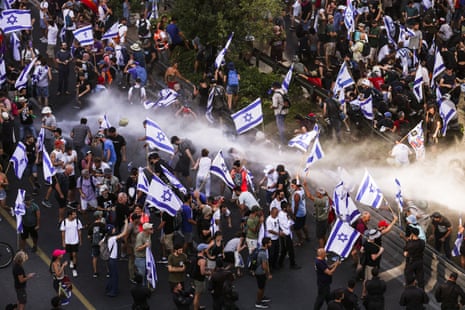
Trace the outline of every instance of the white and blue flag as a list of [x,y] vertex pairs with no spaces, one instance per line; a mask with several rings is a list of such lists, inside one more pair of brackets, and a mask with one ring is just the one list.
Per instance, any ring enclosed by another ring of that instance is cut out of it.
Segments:
[[36,147],[38,152],[42,152],[44,148],[45,133],[45,129],[43,128],[41,128],[38,135],[37,140]]
[[344,23],[346,27],[347,31],[349,35],[355,31],[355,15],[356,11],[354,8],[351,0],[347,0],[347,5],[344,14]]
[[455,240],[453,249],[451,252],[451,256],[456,257],[461,255],[460,252],[460,248],[462,244],[463,240],[463,233],[459,232],[457,234],[456,240]]
[[110,129],[108,128],[112,127],[106,114],[104,114],[102,118],[102,120],[100,124],[100,128],[103,129]]
[[425,158],[424,133],[423,135],[422,121],[420,121],[408,134],[408,141],[411,146],[415,151],[416,156],[416,160],[424,160]]
[[119,23],[117,22],[118,23],[114,23],[103,35],[101,39],[102,40],[110,40],[118,36],[119,32]]
[[439,113],[441,117],[443,122],[441,130],[441,134],[445,137],[446,135],[448,124],[451,120],[455,118],[457,114],[455,105],[452,101],[448,100],[442,100],[439,104]]
[[162,165],[161,164],[161,168],[164,175],[165,175],[169,182],[172,187],[176,188],[181,192],[184,194],[187,194],[187,190],[184,186],[168,169]]
[[306,161],[306,167],[304,171],[306,172],[312,164],[321,159],[324,157],[324,153],[320,144],[318,136],[316,137],[311,150],[309,156]]
[[332,252],[338,255],[343,258],[347,258],[351,252],[352,248],[358,239],[361,234],[356,230],[348,223],[338,219],[334,225],[326,243],[325,248],[326,252]]
[[18,179],[21,179],[25,169],[26,169],[28,162],[26,147],[23,143],[24,142],[19,142],[17,145],[15,150],[10,160],[11,163],[13,164],[14,172]]
[[403,212],[404,204],[402,193],[402,190],[400,182],[397,178],[395,178],[395,182],[397,187],[397,191],[395,197],[397,203],[400,211]]
[[220,51],[215,60],[215,68],[219,69],[221,65],[224,60],[224,58],[231,43],[234,33],[233,31],[229,37],[223,49]]
[[227,186],[231,188],[231,189],[235,187],[234,182],[227,167],[221,150],[217,153],[217,154],[212,162],[210,169],[210,173],[215,175],[221,179]]
[[7,76],[6,75],[6,69],[5,60],[2,56],[0,59],[0,86],[4,84],[6,81]]
[[16,217],[17,231],[18,234],[23,233],[23,222],[22,217],[24,216],[26,212],[25,199],[25,195],[26,191],[23,189],[21,189],[19,187],[18,191],[13,212],[14,212],[14,216]]
[[214,120],[212,113],[213,109],[213,102],[215,95],[215,89],[214,87],[210,90],[207,102],[207,106],[205,115],[208,121],[212,124],[216,123],[215,122],[215,118]]
[[24,67],[20,74],[15,83],[15,88],[18,89],[24,87],[26,87],[29,79],[29,75],[30,71],[34,68],[35,63],[37,60],[37,58],[34,58],[31,62]]
[[52,179],[55,174],[56,174],[56,170],[52,163],[49,155],[46,149],[44,147],[42,156],[43,160],[43,174],[45,182],[49,184],[52,184]]
[[[334,96],[339,97],[343,97],[344,89],[347,87],[355,84],[355,82],[351,75],[347,66],[347,63],[344,61],[341,66],[339,71],[333,88],[333,92]],[[341,94],[340,92],[342,92],[342,96]]]
[[333,195],[334,210],[338,218],[343,221],[347,222],[352,225],[360,216],[361,214],[352,199],[349,193],[345,187],[343,181],[340,181],[336,186],[334,190]]
[[155,289],[156,287],[156,283],[158,280],[157,272],[156,267],[156,263],[155,261],[150,247],[146,247],[146,266],[147,280],[149,284],[150,282],[151,287]]
[[149,188],[150,184],[144,172],[144,168],[140,167],[138,169],[138,177],[137,182],[136,189],[146,194],[150,193],[149,192]]
[[281,87],[286,95],[286,93],[288,93],[289,88],[292,78],[293,71],[294,65],[294,63],[292,63],[282,83]]
[[256,100],[246,107],[242,109],[231,115],[235,125],[237,133],[240,134],[244,133],[253,128],[259,124],[263,122],[263,115],[262,110],[261,99],[257,98]]
[[174,155],[174,148],[171,143],[167,136],[158,125],[158,124],[149,118],[146,118],[146,140],[151,148],[157,148],[169,154]]
[[396,28],[394,23],[391,17],[387,15],[385,15],[384,17],[383,15],[383,20],[386,31],[388,42],[394,45],[397,50],[397,44],[394,39],[396,32]]
[[73,30],[73,33],[74,37],[80,44],[82,46],[92,45],[94,42],[92,25],[88,25],[75,30]]
[[16,1],[17,0],[4,0],[3,3],[3,8],[6,9],[11,9],[13,5]]
[[418,65],[416,72],[415,78],[413,84],[413,92],[418,102],[422,102],[421,101],[423,98],[423,81],[424,83],[422,72],[422,66],[420,65]]
[[311,142],[317,135],[318,133],[314,130],[298,135],[290,140],[289,139],[288,146],[290,147],[294,147],[302,151],[303,152],[307,152]]
[[10,37],[10,41],[12,49],[13,59],[16,61],[20,61],[21,59],[21,55],[20,51],[21,47],[20,41],[16,33],[12,33]]
[[145,109],[149,109],[153,107],[167,107],[176,102],[179,95],[175,90],[167,88],[160,90],[158,94],[158,99],[155,101],[145,101],[143,104]]
[[66,27],[64,26],[62,27],[61,27],[60,31],[58,37],[59,35],[60,42],[66,42]]
[[30,10],[7,9],[2,11],[0,21],[0,27],[3,31],[6,34],[17,31],[28,30],[32,29],[31,18]]
[[374,118],[372,101],[372,97],[371,94],[368,98],[364,99],[356,99],[350,102],[351,105],[359,106],[362,113],[364,117],[370,120],[373,120]]
[[356,195],[356,200],[366,205],[371,206],[375,208],[379,208],[383,201],[384,197],[382,193],[376,184],[374,180],[368,172],[369,171],[365,171],[365,174],[360,185]]
[[436,78],[438,78],[446,68],[444,62],[443,58],[441,54],[438,50],[436,50],[435,55],[435,59],[434,64],[431,81],[431,87],[435,87],[436,85]]
[[181,208],[182,202],[176,194],[159,178],[153,174],[149,189],[149,193],[146,199],[146,202],[160,210],[166,212],[172,216],[175,216],[177,211]]

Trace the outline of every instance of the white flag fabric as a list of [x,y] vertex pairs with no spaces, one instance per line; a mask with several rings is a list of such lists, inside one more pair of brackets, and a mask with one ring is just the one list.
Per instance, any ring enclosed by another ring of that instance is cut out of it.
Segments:
[[42,157],[43,159],[43,173],[45,182],[49,184],[52,184],[52,179],[55,174],[56,174],[56,170],[52,163],[48,153],[44,146],[43,151]]
[[150,283],[152,288],[156,289],[156,283],[158,280],[157,272],[156,267],[156,263],[155,261],[150,247],[146,247],[146,267],[147,279],[148,283]]
[[435,58],[433,71],[431,81],[431,87],[434,87],[436,84],[436,78],[438,78],[446,68],[445,67],[444,61],[442,56],[440,52],[437,50],[435,54]]
[[344,258],[348,257],[355,243],[358,239],[361,234],[357,231],[346,222],[342,221],[338,219],[334,225],[329,237],[325,246],[325,250],[328,252],[332,252]]
[[383,15],[383,20],[386,31],[388,42],[394,45],[397,50],[397,44],[394,39],[396,32],[396,28],[394,23],[391,17],[387,15],[385,15],[384,17]]
[[149,187],[150,185],[148,180],[144,172],[144,168],[140,167],[138,169],[138,176],[136,189],[139,190],[144,193],[147,194],[149,193]]
[[372,96],[371,95],[367,98],[365,99],[356,99],[350,102],[351,105],[359,106],[361,111],[363,115],[366,119],[372,120],[374,119],[373,108],[372,100]]
[[90,45],[94,43],[93,32],[92,25],[87,25],[89,26],[82,27],[73,31],[74,38],[79,42],[81,46],[85,46]]
[[24,214],[25,216],[26,210],[26,208],[24,200],[25,200],[25,192],[27,192],[23,189],[18,189],[17,197],[16,198],[14,210],[14,214],[16,218],[17,228],[17,233],[23,233],[23,223],[22,218]]
[[34,58],[31,62],[24,67],[20,74],[15,83],[15,88],[18,89],[22,87],[26,87],[29,79],[29,77],[28,77],[30,72],[34,67],[35,63],[37,60],[37,58]]
[[316,137],[311,150],[309,156],[306,161],[306,167],[305,171],[307,171],[310,166],[317,161],[323,158],[324,157],[324,153],[320,144],[318,136]]
[[302,151],[303,152],[307,152],[311,142],[317,135],[317,132],[314,130],[298,135],[290,140],[289,139],[288,146],[290,147],[294,147]]
[[365,171],[365,174],[360,185],[356,195],[356,200],[366,205],[371,206],[375,208],[379,208],[382,203],[384,198],[382,193],[376,184],[374,180],[368,172],[369,171]]
[[423,98],[423,83],[422,66],[420,65],[418,65],[413,85],[413,92],[418,102],[422,102],[421,101]]
[[265,236],[265,225],[266,224],[262,223],[261,222],[258,234],[257,243],[259,245],[263,244],[262,243],[262,241]]
[[220,51],[215,60],[215,68],[220,68],[230,44],[231,44],[234,33],[233,31],[229,37],[223,49]]
[[2,3],[4,4],[3,7],[5,9],[11,9],[13,5],[16,1],[17,0],[6,0]]
[[342,92],[343,93],[345,88],[347,87],[355,84],[355,82],[350,73],[347,66],[347,63],[344,61],[341,66],[339,71],[333,88],[333,92],[334,96],[339,97],[344,96],[340,93]]
[[263,115],[262,110],[261,99],[257,98],[256,100],[246,107],[242,109],[231,115],[235,125],[237,133],[240,134],[244,133],[253,128],[259,124],[263,122]]
[[408,134],[408,141],[411,146],[415,151],[416,156],[416,160],[420,161],[425,159],[425,153],[424,138],[422,124],[423,121],[420,121]]
[[164,175],[165,175],[169,182],[172,187],[176,188],[181,192],[184,194],[187,194],[187,190],[184,186],[167,168],[162,165],[161,164],[161,168]]
[[118,36],[119,24],[120,23],[116,22],[104,33],[101,39],[101,40],[105,40],[109,39],[110,40]]
[[20,45],[20,41],[16,33],[14,33],[16,32],[12,33],[10,39],[12,50],[13,57],[15,61],[19,61],[21,60]]
[[335,188],[333,194],[334,210],[338,218],[343,221],[347,222],[350,224],[352,224],[359,218],[361,214],[352,199],[349,193],[345,187],[342,180]]
[[442,100],[439,104],[439,113],[441,117],[443,122],[441,130],[441,134],[446,137],[447,127],[449,122],[456,117],[457,114],[455,104],[450,100]]
[[27,154],[26,152],[26,148],[22,141],[17,144],[17,145],[15,150],[10,160],[11,163],[13,164],[14,172],[18,179],[21,179],[25,169],[26,169],[28,162]]
[[227,186],[231,188],[231,189],[235,187],[234,182],[229,172],[228,167],[227,167],[221,150],[220,150],[215,157],[210,168],[210,172],[220,178]]
[[213,110],[213,101],[215,94],[215,89],[214,87],[210,90],[207,102],[207,106],[205,115],[208,121],[212,124],[216,123],[215,122],[215,119],[214,119],[212,114]]
[[171,144],[167,136],[158,125],[158,124],[149,118],[146,118],[146,140],[151,148],[157,148],[169,154],[174,155],[174,148]]
[[395,197],[396,201],[401,212],[403,212],[404,203],[403,199],[401,186],[400,182],[396,177],[395,179],[395,183],[397,187],[397,191]]
[[4,58],[2,57],[0,60],[0,86],[4,84],[5,84],[7,76],[6,73],[6,67]]
[[294,65],[294,63],[292,63],[282,83],[281,87],[284,91],[284,93],[288,93],[289,88],[292,78],[293,71]]
[[44,148],[45,133],[45,129],[43,128],[41,128],[38,135],[36,146],[38,152],[42,152]]
[[351,0],[347,0],[347,3],[346,8],[344,14],[344,23],[346,27],[347,31],[349,35],[355,31],[355,21],[354,17],[355,13],[355,9],[354,8]]
[[434,3],[434,1],[432,0],[422,0],[422,3],[425,8],[425,11],[432,7],[433,7]]
[[102,118],[102,121],[100,125],[100,128],[105,129],[110,129],[108,128],[112,127],[106,114],[104,114]]
[[[463,240],[463,233],[459,231],[457,233],[457,237],[454,243],[454,246],[451,252],[451,256],[456,257],[456,256],[460,256],[460,250]],[[460,216],[459,221],[459,229],[461,228],[462,224],[462,219]]]
[[148,100],[143,103],[145,109],[149,109],[151,108],[160,106],[161,107],[167,107],[171,105],[172,103],[176,102],[179,95],[177,92],[172,89],[166,88],[167,89],[163,89],[158,92],[158,99],[155,101],[148,101]]
[[149,193],[146,199],[147,202],[160,210],[168,213],[172,216],[175,216],[177,211],[181,208],[182,202],[166,184],[159,178],[154,174],[150,183]]
[[31,18],[30,10],[7,9],[1,12],[0,27],[3,31],[5,35],[12,32],[24,30],[28,30],[32,29]]

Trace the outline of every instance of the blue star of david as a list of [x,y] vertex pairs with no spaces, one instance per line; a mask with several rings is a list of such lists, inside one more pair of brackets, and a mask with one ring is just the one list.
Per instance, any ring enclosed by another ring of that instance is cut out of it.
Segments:
[[7,23],[13,25],[17,23],[17,21],[18,21],[16,16],[12,14],[12,15],[9,16],[7,20]]
[[341,233],[336,236],[338,236],[338,240],[342,242],[344,242],[348,240],[348,236],[346,234],[342,233]]
[[162,195],[161,197],[163,201],[164,202],[171,201],[172,195],[169,190],[165,190]]
[[308,133],[303,134],[300,138],[300,140],[304,140],[308,137]]
[[83,34],[86,39],[88,35],[87,32],[83,32],[85,33]]
[[158,132],[157,137],[157,139],[161,142],[165,140],[165,136],[162,132]]
[[244,121],[246,122],[250,122],[252,119],[253,118],[251,113],[246,113],[244,116]]
[[370,191],[371,192],[375,192],[376,191],[372,184],[370,184],[369,192]]
[[15,208],[14,212],[16,216],[17,215],[18,216],[19,215],[23,215],[24,214],[22,209],[20,208]]
[[227,168],[224,162],[223,164],[222,162],[221,167],[223,171],[227,171]]

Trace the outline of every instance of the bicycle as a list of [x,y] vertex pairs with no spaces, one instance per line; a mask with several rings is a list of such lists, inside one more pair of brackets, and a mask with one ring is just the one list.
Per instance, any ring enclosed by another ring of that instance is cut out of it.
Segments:
[[12,246],[5,242],[0,242],[0,269],[3,269],[7,267],[12,263],[14,255],[14,251]]

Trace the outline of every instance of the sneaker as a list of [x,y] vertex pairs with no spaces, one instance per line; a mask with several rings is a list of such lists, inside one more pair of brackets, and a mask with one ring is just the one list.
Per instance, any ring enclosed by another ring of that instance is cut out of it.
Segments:
[[78,105],[74,105],[73,108],[76,109],[80,109],[82,108]]
[[133,284],[137,284],[137,283],[134,279],[130,279],[130,282]]
[[266,296],[264,296],[261,301],[262,303],[266,303],[271,302],[271,298]]
[[255,304],[255,308],[265,309],[269,308],[269,306],[262,302],[257,303]]
[[61,306],[65,306],[69,304],[70,303],[69,300],[66,300],[61,302]]
[[78,275],[78,272],[74,269],[72,271],[72,275],[75,279]]
[[74,264],[71,260],[69,263],[69,267],[70,269],[74,269]]
[[70,95],[70,92],[69,91],[65,91],[66,96],[67,95]]
[[47,208],[52,208],[52,204],[47,200],[43,200],[41,204],[43,204],[41,205]]
[[110,278],[110,273],[107,273],[106,276],[106,278]]
[[98,278],[99,276],[99,274],[98,273],[94,273],[93,276],[93,278]]
[[60,96],[61,94],[61,92],[57,92],[56,95],[56,96]]

